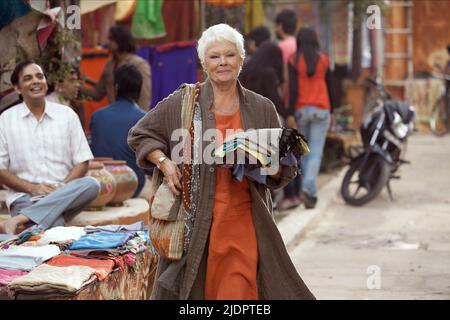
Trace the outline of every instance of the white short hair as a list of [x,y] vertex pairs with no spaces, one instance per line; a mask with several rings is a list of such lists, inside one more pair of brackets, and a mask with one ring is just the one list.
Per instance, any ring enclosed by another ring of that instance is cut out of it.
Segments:
[[227,40],[235,44],[239,54],[243,61],[245,57],[244,39],[242,34],[227,24],[219,24],[212,26],[205,30],[199,40],[197,46],[198,56],[202,64],[204,64],[206,51],[207,47],[212,43],[219,41]]

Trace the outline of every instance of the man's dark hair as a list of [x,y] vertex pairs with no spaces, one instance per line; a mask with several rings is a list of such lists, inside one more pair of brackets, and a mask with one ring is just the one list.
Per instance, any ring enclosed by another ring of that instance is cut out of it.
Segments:
[[[18,86],[19,82],[19,78],[20,74],[23,70],[23,69],[29,65],[33,64],[37,64],[35,61],[31,60],[26,60],[17,64],[10,78],[11,84],[14,85]],[[45,77],[45,72],[44,75]]]
[[270,40],[271,34],[268,28],[264,26],[260,26],[253,29],[248,35],[248,39],[255,41],[256,48],[257,46],[258,48],[261,44],[262,43],[267,40]]
[[143,81],[142,76],[138,69],[134,65],[128,64],[124,64],[118,68],[115,72],[114,77],[114,82],[117,87],[117,99],[121,98],[137,102],[140,96],[141,87]]
[[111,27],[109,31],[110,38],[117,43],[119,52],[125,52],[134,53],[136,49],[134,39],[130,31],[126,26],[120,25],[116,25],[112,27]]
[[295,12],[291,10],[287,9],[283,9],[276,17],[275,22],[277,24],[281,24],[283,31],[288,34],[293,35],[294,35],[296,30],[297,24],[297,16]]

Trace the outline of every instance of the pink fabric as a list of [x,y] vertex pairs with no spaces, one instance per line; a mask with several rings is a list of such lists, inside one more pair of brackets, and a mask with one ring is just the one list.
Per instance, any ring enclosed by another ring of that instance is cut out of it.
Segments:
[[287,68],[287,64],[289,60],[290,57],[294,55],[297,49],[296,38],[293,36],[288,36],[287,38],[279,42],[278,44],[282,52],[283,65],[283,69],[284,79],[286,80],[283,86],[283,101],[285,105],[289,105],[289,82]]
[[135,263],[136,259],[135,254],[131,253],[126,253],[128,254],[123,255],[124,260],[126,264],[130,267],[133,267]]
[[1,286],[5,286],[7,285],[14,279],[22,276],[28,274],[28,272],[20,270],[0,269],[0,284]]
[[55,24],[51,24],[46,27],[37,31],[37,37],[40,49],[42,50],[44,49],[46,45],[48,40],[52,34],[55,29],[56,29],[56,25]]
[[285,39],[279,42],[278,44],[282,52],[283,62],[283,64],[287,64],[288,60],[292,54],[293,55],[296,51],[297,47],[296,45],[296,41],[295,37],[291,36],[290,36]]

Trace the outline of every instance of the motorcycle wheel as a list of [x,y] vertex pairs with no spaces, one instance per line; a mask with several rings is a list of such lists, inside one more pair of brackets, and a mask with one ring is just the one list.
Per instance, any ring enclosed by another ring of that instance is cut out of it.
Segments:
[[446,134],[448,130],[448,116],[446,108],[446,101],[445,96],[442,96],[435,104],[433,108],[430,120],[430,127],[432,132],[437,136],[442,136]]
[[[345,202],[353,206],[361,206],[376,198],[386,184],[390,175],[390,167],[388,163],[378,155],[375,154],[370,156],[367,162],[363,166],[363,157],[358,158],[351,162],[349,168],[344,177],[341,187],[341,195]],[[360,173],[364,172],[367,177],[362,182]]]

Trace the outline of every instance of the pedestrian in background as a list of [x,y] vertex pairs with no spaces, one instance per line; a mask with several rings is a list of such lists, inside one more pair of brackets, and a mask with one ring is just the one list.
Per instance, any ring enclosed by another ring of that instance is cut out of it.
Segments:
[[247,44],[246,49],[247,47],[247,51],[248,57],[251,57],[261,45],[263,43],[268,40],[270,40],[271,36],[270,30],[266,27],[264,26],[260,26],[251,30],[249,34],[248,34],[246,38]]
[[295,35],[297,28],[297,16],[295,12],[289,9],[285,9],[278,14],[275,19],[276,31],[276,35],[279,41],[278,44],[282,52],[283,64],[284,67],[283,72],[284,73],[283,78],[285,79],[285,83],[283,87],[283,98],[286,105],[288,104],[288,95],[289,91],[288,78],[288,59],[295,53],[297,48]]
[[137,103],[143,111],[148,111],[151,101],[151,68],[147,61],[135,54],[136,48],[133,37],[130,31],[127,27],[121,25],[117,25],[110,28],[108,39],[107,47],[113,58],[108,61],[98,82],[85,78],[86,82],[94,86],[92,88],[82,87],[81,91],[83,95],[90,97],[98,101],[107,96],[109,104],[115,101],[114,80],[114,73],[117,68],[124,64],[131,64],[137,67],[141,74],[143,83]]
[[[295,54],[297,46],[296,42],[295,33],[297,29],[298,18],[295,12],[289,9],[285,9],[278,13],[275,19],[276,29],[276,35],[279,40],[278,44],[282,52],[283,66],[283,77],[284,81],[281,88],[281,93],[285,111],[281,113],[283,116],[283,120],[286,127],[297,128],[295,117],[287,115],[288,111],[289,89],[288,58]],[[279,197],[275,197],[276,202],[275,205],[278,210],[286,210],[295,208],[300,204],[299,193],[300,193],[301,177],[300,163],[299,162],[298,174],[284,189],[281,201],[277,201]]]
[[330,115],[333,109],[334,99],[332,80],[332,76],[329,65],[330,65],[328,56],[324,53],[320,51],[318,38],[316,33],[313,29],[306,27],[302,27],[297,35],[297,50],[295,55],[290,58],[289,63],[290,95],[290,101],[291,113],[295,114],[299,132],[306,137],[311,152],[302,158],[302,170],[303,170],[300,199],[307,209],[314,208],[317,202],[317,177],[319,173],[326,137],[330,122]]
[[281,117],[285,118],[287,114],[287,110],[284,105],[280,92],[280,87],[283,82],[283,69],[282,54],[279,46],[271,41],[264,41],[256,51],[248,62],[244,64],[242,71],[239,78],[243,86],[271,100],[274,104],[278,113]]
[[125,160],[127,164],[136,174],[138,178],[138,187],[133,197],[137,197],[144,186],[145,182],[145,175],[142,169],[137,166],[135,154],[128,145],[127,140],[128,132],[145,114],[136,103],[139,97],[143,80],[139,71],[134,65],[128,64],[124,64],[115,71],[114,78],[116,90],[116,97],[114,103],[93,113],[90,124],[91,136],[91,145],[92,151],[95,157],[111,157],[117,160]]

